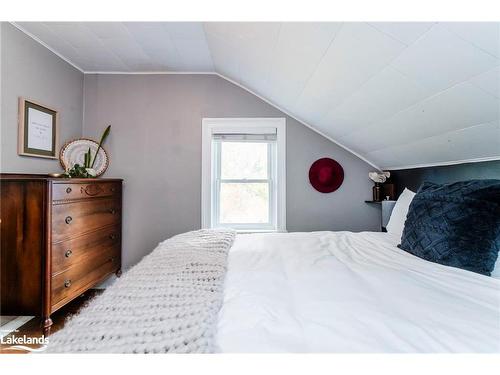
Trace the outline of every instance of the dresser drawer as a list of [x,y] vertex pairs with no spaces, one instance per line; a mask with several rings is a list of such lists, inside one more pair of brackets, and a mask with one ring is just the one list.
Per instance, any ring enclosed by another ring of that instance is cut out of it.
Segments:
[[121,201],[117,199],[96,199],[85,201],[78,201],[71,203],[58,204],[52,206],[52,239],[53,243],[63,241],[101,228],[105,226],[118,224],[121,223]]
[[93,182],[91,183],[54,183],[52,189],[52,200],[56,201],[86,199],[100,197],[118,197],[121,193],[121,182]]
[[106,227],[103,229],[80,236],[76,238],[57,243],[52,246],[52,275],[57,274],[78,263],[85,261],[97,261],[108,248],[115,248],[119,252],[120,240],[120,226],[114,226],[112,227]]
[[72,299],[76,297],[108,276],[116,271],[120,268],[120,253],[118,249],[114,248],[109,248],[103,252],[99,260],[95,259],[91,261],[85,261],[76,264],[64,271],[52,277],[51,282],[51,292],[52,312]]

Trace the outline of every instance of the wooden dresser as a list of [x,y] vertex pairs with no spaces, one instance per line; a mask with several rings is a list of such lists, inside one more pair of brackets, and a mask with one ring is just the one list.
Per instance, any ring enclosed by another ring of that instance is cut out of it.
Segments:
[[41,317],[45,333],[49,335],[52,322],[50,317],[55,311],[114,273],[121,275],[121,235],[122,179],[59,179],[40,175],[0,174],[0,200],[1,305],[1,315],[32,315]]

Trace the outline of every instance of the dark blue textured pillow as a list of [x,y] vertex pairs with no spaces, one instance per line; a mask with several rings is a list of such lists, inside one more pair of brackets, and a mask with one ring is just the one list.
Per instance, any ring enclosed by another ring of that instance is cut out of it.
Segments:
[[494,268],[500,247],[500,180],[471,180],[448,184],[438,184],[426,182],[420,188],[410,205],[401,241],[399,247],[414,255],[427,260],[449,266],[457,267],[489,276]]

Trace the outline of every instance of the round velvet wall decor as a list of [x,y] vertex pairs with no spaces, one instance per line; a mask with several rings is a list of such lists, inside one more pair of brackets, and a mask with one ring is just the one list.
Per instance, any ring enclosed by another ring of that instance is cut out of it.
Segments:
[[338,189],[342,184],[344,177],[344,172],[342,166],[336,161],[329,158],[322,158],[315,161],[311,166],[309,172],[309,179],[312,186],[318,191],[324,193],[330,193]]

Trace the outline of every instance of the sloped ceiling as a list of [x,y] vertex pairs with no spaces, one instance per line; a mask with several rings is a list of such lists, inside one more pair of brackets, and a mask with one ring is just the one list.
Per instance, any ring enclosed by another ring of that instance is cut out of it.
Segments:
[[500,155],[500,23],[492,23],[25,23],[15,24],[85,72],[215,72],[243,86],[379,167],[386,168],[444,164],[459,161],[498,159]]

